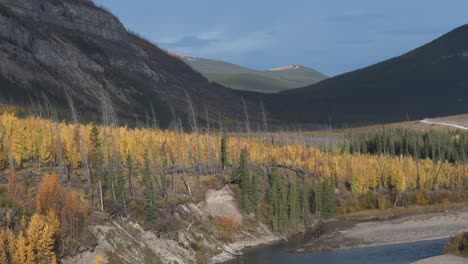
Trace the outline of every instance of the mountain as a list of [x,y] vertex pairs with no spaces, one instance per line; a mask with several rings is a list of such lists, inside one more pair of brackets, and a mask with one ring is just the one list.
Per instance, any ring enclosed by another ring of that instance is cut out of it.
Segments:
[[188,56],[168,51],[168,53],[181,59],[189,65],[195,70],[201,73],[211,81],[218,83],[224,86],[239,90],[243,90],[267,93],[272,93],[300,87],[316,83],[329,77],[312,69],[302,66],[296,65],[292,65],[261,71],[251,69],[230,63],[218,60],[213,60]]
[[274,97],[269,97],[268,105],[273,106],[281,103],[281,107],[271,107],[274,116],[281,119],[292,119],[303,122],[317,122],[328,123],[330,120],[335,123],[373,123],[399,121],[407,119],[421,119],[427,117],[446,116],[468,112],[468,24],[456,29],[425,45],[398,57],[361,69],[328,79],[314,85],[309,86],[280,93],[281,101]]
[[[0,0],[0,101],[4,104],[26,107],[43,103],[47,98],[63,112],[68,111],[65,89],[69,91],[82,116],[93,116],[98,119],[103,97],[108,97],[119,117],[129,120],[146,120],[153,107],[160,122],[166,124],[176,115],[182,118],[189,116],[190,110],[188,97],[190,96],[198,118],[204,119],[206,108],[210,119],[217,119],[221,116],[226,120],[236,120],[244,117],[244,106],[239,92],[210,82],[179,59],[175,58],[148,41],[127,31],[118,19],[106,10],[96,6],[89,0]],[[249,99],[244,93],[246,106],[253,113],[259,113],[258,101]]]

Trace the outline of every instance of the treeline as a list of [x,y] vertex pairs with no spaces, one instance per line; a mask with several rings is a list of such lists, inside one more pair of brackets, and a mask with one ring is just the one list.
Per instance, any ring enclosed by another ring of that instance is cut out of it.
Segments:
[[207,188],[215,188],[227,182],[238,184],[242,208],[262,221],[268,222],[278,232],[292,228],[307,221],[307,215],[314,214],[319,217],[329,217],[339,212],[346,212],[370,208],[464,200],[464,195],[442,197],[437,194],[449,192],[462,194],[468,187],[468,169],[463,162],[468,138],[464,133],[450,132],[418,132],[399,130],[346,135],[344,145],[336,144],[327,150],[311,146],[308,135],[294,134],[294,140],[281,140],[287,137],[287,133],[232,134],[198,128],[188,132],[179,127],[168,130],[149,128],[129,128],[110,121],[103,125],[58,122],[32,117],[22,119],[5,113],[0,118],[0,168],[9,174],[17,171],[18,180],[34,191],[33,183],[41,180],[43,172],[55,171],[61,185],[86,191],[79,198],[87,203],[91,210],[107,211],[113,215],[135,215],[137,219],[150,224],[158,219],[158,208],[183,199],[199,199]]
[[410,156],[418,159],[446,160],[452,163],[459,162],[466,163],[468,155],[468,133],[460,130],[435,130],[421,131],[405,129],[382,129],[377,131],[348,133],[345,137],[346,143],[345,149],[351,153],[360,153],[377,155]]

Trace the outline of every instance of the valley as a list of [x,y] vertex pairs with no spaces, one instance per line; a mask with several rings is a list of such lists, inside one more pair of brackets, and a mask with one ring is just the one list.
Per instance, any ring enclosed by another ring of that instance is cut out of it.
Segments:
[[[313,29],[303,23],[281,28],[285,20],[279,19],[257,33],[240,33],[233,29],[245,25],[236,19],[235,27],[212,22],[220,11],[198,16],[206,32],[194,29],[196,23],[177,23],[157,12],[174,3],[143,3],[155,14],[144,16],[140,5],[118,2],[107,4],[119,12],[119,18],[94,0],[0,0],[0,264],[59,264],[208,263],[409,263],[466,262],[468,237],[468,126],[466,78],[468,25],[460,26],[426,44],[393,58],[334,76],[329,76],[306,66],[317,60],[320,69],[338,57],[326,44],[319,49],[311,42],[298,57],[295,49],[305,48],[301,42],[277,38],[283,34],[311,37],[301,31]],[[368,45],[367,41],[348,42],[322,36],[324,40],[331,40],[340,47]],[[340,28],[332,26],[343,18],[318,16],[331,32]],[[184,13],[179,6],[169,12],[184,21],[197,12]],[[136,33],[129,29],[143,25],[162,37]],[[213,58],[224,52],[246,67]],[[179,51],[193,51],[197,56],[182,55]],[[286,43],[280,52],[266,52]],[[222,7],[227,22],[230,9]],[[248,20],[248,29],[259,21]],[[126,14],[139,15],[130,21]],[[260,58],[266,62],[251,63]]]

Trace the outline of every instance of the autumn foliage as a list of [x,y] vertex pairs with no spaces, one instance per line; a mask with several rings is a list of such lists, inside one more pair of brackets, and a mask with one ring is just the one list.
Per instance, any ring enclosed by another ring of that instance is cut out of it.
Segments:
[[58,176],[54,173],[50,174],[46,173],[43,178],[40,184],[37,192],[36,201],[36,212],[43,214],[47,213],[49,210],[53,210],[55,214],[59,214],[63,205],[63,201],[64,191],[59,182]]

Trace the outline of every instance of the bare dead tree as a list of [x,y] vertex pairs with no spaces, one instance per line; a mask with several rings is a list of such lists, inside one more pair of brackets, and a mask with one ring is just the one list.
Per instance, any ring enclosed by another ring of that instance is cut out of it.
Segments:
[[155,109],[154,108],[153,103],[150,104],[151,109],[153,125],[153,129],[156,130],[159,128],[158,121],[156,117]]
[[[58,166],[58,171],[59,179],[60,179],[62,183],[66,181],[65,177],[64,156],[64,148],[59,125],[58,116],[55,108],[51,103],[48,98],[43,92],[42,95],[47,108],[49,116],[51,116],[51,117],[53,121],[53,128],[50,128],[55,130],[56,137],[57,151],[58,152],[56,155]],[[50,134],[53,134],[52,130]]]
[[14,173],[15,171],[14,159],[12,154],[8,139],[8,135],[6,130],[0,120],[0,126],[2,142],[5,149],[7,153],[8,159],[8,164],[11,172]]
[[201,150],[199,134],[196,117],[191,98],[189,94],[186,90],[184,90],[187,97],[188,105],[191,116],[192,122],[192,130],[194,131],[196,138],[197,149],[198,159],[197,165],[198,169],[198,173],[196,179],[196,184],[195,186],[196,190],[200,190],[200,183],[201,185],[200,179],[202,171],[201,160]]
[[80,152],[82,157],[88,188],[88,193],[90,196],[89,203],[91,208],[93,204],[93,188],[91,175],[88,160],[87,154],[85,146],[84,141],[79,122],[78,121],[77,114],[74,107],[72,97],[70,93],[67,88],[65,88],[65,92],[70,108],[72,115],[73,120],[77,129],[79,141],[80,148]]
[[243,104],[245,116],[245,121],[246,131],[248,135],[249,139],[250,137],[250,131],[251,133],[250,124],[249,117],[246,104],[244,99],[242,96],[241,99]]

